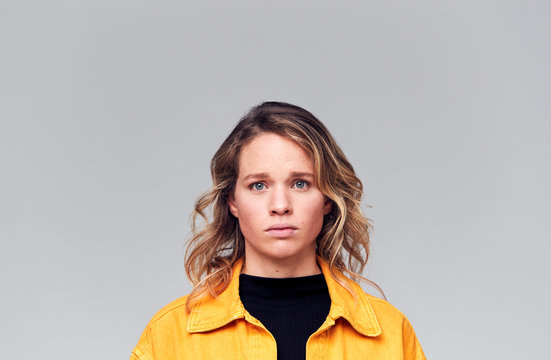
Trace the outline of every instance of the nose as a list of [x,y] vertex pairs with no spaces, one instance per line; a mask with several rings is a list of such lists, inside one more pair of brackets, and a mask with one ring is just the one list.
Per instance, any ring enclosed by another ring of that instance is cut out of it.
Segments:
[[277,187],[273,190],[270,202],[270,215],[288,215],[292,213],[292,207],[291,200],[289,194],[286,190],[282,188]]

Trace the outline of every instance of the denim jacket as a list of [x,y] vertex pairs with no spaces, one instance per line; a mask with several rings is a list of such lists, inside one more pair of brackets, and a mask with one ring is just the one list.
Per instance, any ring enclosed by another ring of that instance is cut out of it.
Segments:
[[[277,360],[276,342],[267,329],[245,309],[239,297],[239,276],[243,262],[242,258],[234,264],[232,278],[228,287],[216,298],[206,293],[192,305],[190,313],[186,311],[187,296],[177,299],[160,310],[151,320],[145,329],[131,355],[130,360],[171,360],[232,359]],[[318,256],[318,262],[326,280],[331,300],[330,311],[325,321],[318,330],[311,335],[306,344],[306,360],[323,359],[355,360],[362,359],[389,360],[427,360],[408,319],[388,302],[365,293],[358,284],[339,273],[353,291],[354,295],[332,278],[328,264]]]

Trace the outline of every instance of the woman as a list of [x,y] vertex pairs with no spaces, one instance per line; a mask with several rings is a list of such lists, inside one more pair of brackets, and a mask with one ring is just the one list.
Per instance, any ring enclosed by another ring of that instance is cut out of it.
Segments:
[[[148,324],[131,356],[133,360],[217,359],[425,359],[412,327],[406,317],[385,301],[365,293],[356,282],[368,259],[370,221],[361,214],[360,205],[363,188],[352,167],[324,125],[305,109],[287,103],[267,102],[253,108],[243,117],[215,154],[211,162],[212,189],[197,200],[193,220],[193,235],[186,253],[186,272],[195,287],[192,292],[161,309]],[[206,222],[202,228],[195,227],[199,216]],[[205,212],[212,209],[211,217]]]

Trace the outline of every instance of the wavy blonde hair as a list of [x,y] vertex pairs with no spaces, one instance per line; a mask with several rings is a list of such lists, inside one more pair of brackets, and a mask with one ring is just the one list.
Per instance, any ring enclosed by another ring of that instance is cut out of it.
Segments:
[[244,237],[240,230],[238,220],[229,212],[228,195],[233,192],[238,174],[239,154],[242,147],[261,133],[272,133],[292,139],[310,155],[314,165],[315,181],[319,189],[333,204],[331,211],[325,216],[322,228],[316,240],[318,255],[329,263],[332,277],[343,286],[348,287],[335,270],[345,273],[354,280],[365,280],[385,295],[376,284],[360,275],[366,265],[369,255],[369,234],[372,229],[371,221],[363,215],[360,206],[363,193],[363,184],[356,175],[352,166],[325,126],[313,115],[303,108],[286,103],[276,102],[266,102],[252,108],[240,121],[225,140],[212,158],[210,167],[213,186],[196,201],[191,223],[192,237],[186,250],[185,261],[186,273],[194,287],[187,301],[188,311],[192,302],[206,292],[216,296],[226,289],[232,279],[232,268],[235,262],[244,255]]

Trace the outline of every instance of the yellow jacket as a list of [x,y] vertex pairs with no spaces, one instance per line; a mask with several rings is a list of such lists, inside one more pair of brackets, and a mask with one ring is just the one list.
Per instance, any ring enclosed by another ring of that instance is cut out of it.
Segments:
[[[131,355],[131,360],[168,360],[235,359],[277,360],[276,343],[273,337],[264,326],[244,309],[239,297],[239,277],[243,260],[235,262],[231,284],[217,299],[207,294],[194,303],[189,314],[185,306],[187,296],[178,299],[164,307],[152,318],[139,340]],[[426,359],[409,321],[404,315],[387,302],[365,293],[358,284],[343,276],[355,293],[355,297],[331,277],[328,264],[318,257],[318,261],[328,286],[331,303],[330,311],[324,323],[309,339],[306,346],[306,360],[328,359],[421,360]]]

